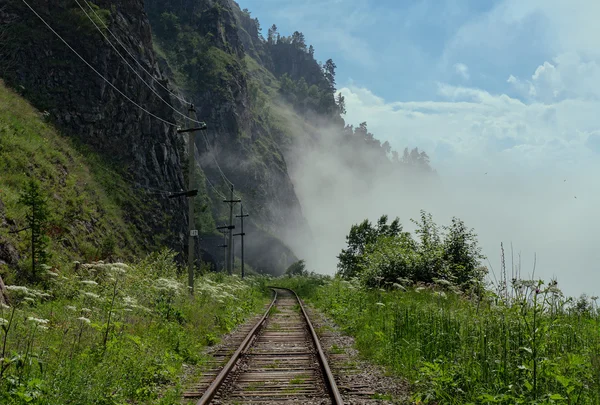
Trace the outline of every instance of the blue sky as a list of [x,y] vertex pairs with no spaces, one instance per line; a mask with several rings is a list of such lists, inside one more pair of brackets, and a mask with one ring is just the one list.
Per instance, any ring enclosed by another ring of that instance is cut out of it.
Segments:
[[[348,123],[368,122],[369,128],[379,139],[388,141],[396,149],[417,146],[427,151],[447,186],[448,194],[421,203],[440,217],[460,216],[479,233],[485,253],[495,261],[498,256],[500,242],[513,243],[529,263],[537,251],[539,267],[536,274],[545,278],[556,276],[569,294],[600,292],[600,235],[600,180],[600,26],[597,22],[600,6],[597,0],[396,0],[239,0],[240,6],[249,9],[261,22],[264,33],[274,22],[286,36],[296,30],[304,32],[308,44],[314,44],[317,60],[332,58],[337,63],[337,86],[346,98]],[[401,212],[401,217],[418,214]]]

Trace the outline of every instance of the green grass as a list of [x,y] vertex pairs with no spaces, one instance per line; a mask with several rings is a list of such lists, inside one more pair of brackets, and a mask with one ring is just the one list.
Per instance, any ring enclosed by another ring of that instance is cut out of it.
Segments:
[[11,308],[0,308],[0,357],[5,358],[3,371],[0,377],[0,403],[5,404],[179,404],[183,389],[190,383],[185,376],[195,376],[208,367],[203,349],[261,310],[269,299],[265,278],[241,279],[214,274],[196,278],[195,296],[191,300],[185,287],[186,277],[174,262],[172,253],[163,251],[132,265],[96,263],[82,266],[76,271],[64,271],[47,277],[48,289],[38,290],[10,286]]
[[393,374],[404,377],[412,382],[413,400],[423,403],[456,404],[596,404],[600,402],[600,317],[593,303],[587,306],[565,299],[555,285],[524,281],[518,281],[507,301],[490,292],[479,301],[470,300],[451,292],[420,287],[389,291],[363,288],[360,284],[334,279],[313,279],[305,278],[282,278],[279,284],[294,288],[321,310],[333,318],[347,333],[355,338],[357,348],[363,356],[387,367]]
[[[119,174],[108,168],[98,156],[76,147],[71,141],[61,135],[46,121],[45,116],[0,82],[0,201],[4,204],[6,218],[16,224],[12,228],[24,228],[24,209],[18,202],[21,191],[30,178],[38,180],[41,184],[43,192],[48,196],[51,215],[49,228],[54,264],[64,263],[74,259],[90,260],[102,256],[140,253],[134,228],[123,220],[124,214],[120,207],[124,201],[136,201],[129,184],[122,180]],[[23,253],[29,249],[28,233],[10,234],[8,227],[0,228],[0,237],[7,239]],[[114,252],[103,251],[103,247],[113,246],[114,240]]]

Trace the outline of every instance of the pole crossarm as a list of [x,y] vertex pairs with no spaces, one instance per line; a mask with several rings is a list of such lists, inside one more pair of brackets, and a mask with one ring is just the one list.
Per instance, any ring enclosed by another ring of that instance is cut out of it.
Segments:
[[177,133],[186,133],[198,131],[205,130],[207,129],[207,125],[204,123],[203,122],[200,126],[186,129],[180,129],[182,128],[177,129]]
[[185,191],[181,192],[172,194],[167,197],[170,198],[170,199],[180,197],[186,196],[187,197],[192,197],[197,196],[198,192],[198,190],[196,189],[194,190]]

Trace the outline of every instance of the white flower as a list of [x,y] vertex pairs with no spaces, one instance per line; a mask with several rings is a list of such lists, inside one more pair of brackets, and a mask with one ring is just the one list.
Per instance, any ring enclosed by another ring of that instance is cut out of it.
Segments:
[[82,317],[78,317],[77,319],[87,324],[90,324],[91,323],[90,319],[89,319],[85,317],[81,316]]
[[76,311],[78,309],[74,306],[66,306],[65,308],[72,311]]
[[82,307],[81,312],[87,313],[91,313],[92,311],[91,309],[87,308],[83,308]]
[[382,307],[386,305],[385,304],[381,302],[378,302],[374,304],[380,306]]
[[99,299],[100,297],[99,295],[89,292],[83,292],[83,296],[84,295],[91,298],[95,299]]
[[27,287],[21,286],[12,285],[8,285],[7,284],[6,289],[10,291],[15,291],[27,294],[29,293],[29,289]]
[[91,280],[82,280],[81,283],[87,285],[97,285],[99,284],[95,281]]
[[9,323],[9,321],[3,318],[0,318],[0,325],[4,325]]
[[34,322],[38,324],[44,325],[48,323],[50,321],[46,319],[37,318],[33,317],[28,317],[27,320],[30,321]]
[[47,273],[46,274],[52,277],[56,277],[60,276],[56,273],[50,270],[49,270],[45,272]]
[[0,308],[3,309],[7,310],[11,309],[11,307],[3,303],[0,303]]
[[129,296],[125,296],[123,299],[125,305],[131,307],[136,307],[137,302],[136,299]]
[[130,268],[130,266],[124,263],[117,262],[119,263],[115,263],[111,266],[115,267],[120,268],[123,270],[129,270]]
[[35,301],[33,298],[29,297],[25,297],[24,300],[25,301],[32,303],[36,302]]

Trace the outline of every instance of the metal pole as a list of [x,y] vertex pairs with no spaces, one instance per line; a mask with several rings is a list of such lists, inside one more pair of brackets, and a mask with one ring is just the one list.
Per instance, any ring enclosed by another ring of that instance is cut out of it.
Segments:
[[[188,225],[188,286],[190,294],[193,295],[194,291],[194,274],[195,238],[192,231],[195,231],[194,210],[194,201],[193,197],[188,198],[189,211],[188,216],[189,216]],[[192,190],[194,186],[195,158],[195,131],[188,132],[188,142],[189,152],[188,161],[189,165],[188,180],[188,190]],[[191,122],[191,114],[196,112],[193,105],[189,107],[190,120]]]
[[229,222],[230,230],[229,228],[228,249],[228,259],[227,266],[228,274],[232,276],[232,256],[233,248],[232,250],[233,243],[232,238],[233,240],[233,231],[231,227],[233,226],[233,209],[234,201],[233,203],[234,191],[234,187],[232,183],[230,186],[230,211]]
[[240,215],[239,215],[235,217],[241,218],[241,232],[233,235],[236,236],[241,236],[242,240],[241,241],[241,273],[243,279],[245,277],[244,262],[244,235],[245,237],[244,228],[244,217],[248,217],[249,215],[248,214],[244,214],[243,209],[243,204],[241,204],[240,211]]
[[241,204],[240,212],[241,224],[241,275],[242,279],[243,279],[245,275],[244,266],[244,219],[243,208],[243,204]]

